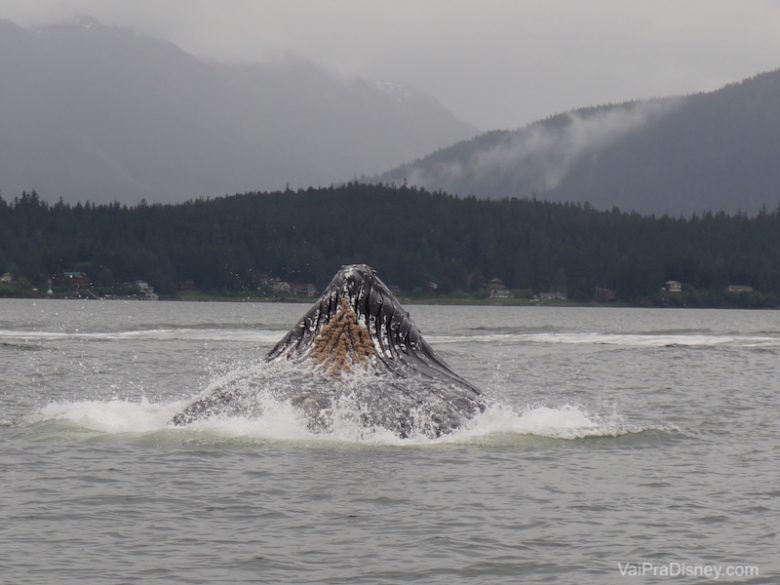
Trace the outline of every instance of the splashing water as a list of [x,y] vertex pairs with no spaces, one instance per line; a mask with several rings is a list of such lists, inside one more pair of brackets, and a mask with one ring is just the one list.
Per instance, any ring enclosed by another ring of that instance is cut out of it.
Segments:
[[[348,393],[332,401],[323,416],[327,418],[327,426],[314,430],[305,412],[294,404],[279,388],[294,392],[299,379],[280,376],[281,371],[290,367],[270,364],[258,364],[230,372],[214,380],[202,394],[224,387],[243,396],[245,411],[228,415],[215,415],[182,427],[173,426],[170,421],[190,400],[181,400],[165,403],[155,403],[147,400],[129,401],[119,399],[52,402],[28,417],[27,422],[33,424],[62,424],[68,429],[111,435],[124,434],[140,436],[164,432],[167,436],[219,441],[237,439],[264,442],[286,442],[311,444],[420,445],[449,444],[513,444],[531,436],[562,440],[572,440],[596,437],[616,437],[651,430],[677,430],[669,427],[630,425],[616,411],[608,414],[592,413],[584,406],[575,404],[515,406],[494,402],[483,412],[452,433],[433,439],[423,431],[427,412],[411,413],[421,421],[412,427],[418,431],[403,439],[381,426],[366,426],[361,416],[364,405],[356,395]],[[357,372],[347,380],[347,385],[356,390],[365,382],[363,374]]]

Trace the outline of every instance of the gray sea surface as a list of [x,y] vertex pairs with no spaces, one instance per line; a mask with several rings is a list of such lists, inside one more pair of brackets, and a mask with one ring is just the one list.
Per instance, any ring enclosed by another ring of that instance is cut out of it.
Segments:
[[263,416],[208,420],[187,428],[173,428],[168,421],[191,397],[236,375],[264,377],[263,356],[306,310],[306,306],[285,304],[0,300],[0,584],[294,583],[526,583],[778,583],[780,572],[780,432],[780,312],[517,307],[407,307],[424,336],[456,371],[484,389],[491,407],[464,429],[440,439],[400,439],[378,429],[361,429],[345,419],[328,434],[312,434],[293,408],[269,399]]

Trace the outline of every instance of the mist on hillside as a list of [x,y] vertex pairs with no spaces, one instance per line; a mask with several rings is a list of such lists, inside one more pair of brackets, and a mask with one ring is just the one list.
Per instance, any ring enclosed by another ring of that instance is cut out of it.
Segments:
[[536,123],[520,131],[509,133],[490,147],[469,153],[464,160],[443,161],[427,166],[412,166],[405,178],[409,184],[427,188],[448,188],[460,192],[456,185],[465,178],[472,183],[488,180],[497,175],[508,177],[513,189],[502,195],[528,195],[550,191],[560,186],[573,167],[584,158],[595,156],[602,150],[628,134],[639,130],[669,114],[681,105],[683,99],[668,99],[633,103],[590,111],[575,111],[564,114],[552,123]]
[[477,130],[457,118],[431,97],[405,84],[339,77],[303,59],[290,55],[264,64],[244,65],[203,61],[169,43],[123,29],[105,26],[90,18],[72,22],[25,30],[5,20],[0,22],[0,190],[6,197],[35,189],[47,200],[85,201],[168,202],[240,192],[326,185],[367,173],[377,173],[408,159],[473,135]]

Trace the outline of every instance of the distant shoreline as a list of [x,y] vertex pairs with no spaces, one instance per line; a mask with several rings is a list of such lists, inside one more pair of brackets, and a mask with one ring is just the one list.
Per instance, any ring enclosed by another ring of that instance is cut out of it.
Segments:
[[[545,307],[568,308],[625,308],[648,309],[719,309],[778,310],[780,307],[748,307],[729,305],[695,306],[686,306],[615,302],[606,303],[556,300],[544,301],[537,301],[521,298],[497,299],[488,299],[464,297],[451,298],[445,297],[406,297],[399,294],[398,301],[403,305],[460,306],[508,307]],[[318,297],[283,297],[275,298],[254,296],[247,296],[242,298],[225,295],[207,295],[203,293],[204,298],[188,298],[184,296],[177,298],[165,298],[160,300],[192,302],[233,302],[314,304]]]
[[[34,192],[0,204],[0,224],[8,225],[0,254],[0,296],[61,296],[204,300],[240,300],[308,302],[329,281],[336,266],[357,261],[351,242],[360,241],[359,260],[381,267],[382,280],[408,303],[508,306],[544,305],[561,306],[619,306],[780,308],[780,209],[751,218],[716,213],[688,219],[646,217],[617,211],[597,211],[589,207],[517,199],[485,201],[405,188],[350,183],[340,187],[281,193],[250,193],[177,205],[101,206],[48,205]],[[347,236],[331,226],[350,226]],[[398,225],[411,237],[399,237]]]
[[[778,310],[780,307],[750,307],[730,305],[665,305],[646,303],[611,302],[607,303],[552,300],[537,301],[525,298],[496,299],[469,297],[409,297],[401,295],[397,298],[402,305],[460,306],[510,307],[599,308],[673,309],[766,310]],[[160,296],[158,302],[203,302],[226,303],[288,303],[310,305],[317,301],[317,297],[288,296],[276,297],[249,295],[209,293],[196,291],[186,291],[176,296]],[[95,301],[132,301],[155,302],[140,298],[112,296],[98,297],[81,297],[29,295],[0,297],[0,302],[4,299]]]

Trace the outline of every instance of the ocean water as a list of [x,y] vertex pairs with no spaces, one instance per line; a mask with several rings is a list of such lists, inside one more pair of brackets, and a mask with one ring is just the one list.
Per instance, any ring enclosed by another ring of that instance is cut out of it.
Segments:
[[513,307],[407,307],[422,333],[455,370],[484,389],[491,407],[463,430],[435,440],[418,437],[402,440],[382,431],[355,427],[347,416],[326,435],[314,435],[290,406],[269,399],[262,417],[203,421],[188,428],[172,428],[167,421],[194,395],[239,376],[269,380],[262,357],[305,311],[306,306],[281,304],[0,300],[0,584],[275,583],[777,583],[780,578],[780,432],[780,312]]

